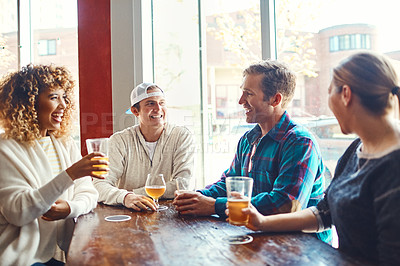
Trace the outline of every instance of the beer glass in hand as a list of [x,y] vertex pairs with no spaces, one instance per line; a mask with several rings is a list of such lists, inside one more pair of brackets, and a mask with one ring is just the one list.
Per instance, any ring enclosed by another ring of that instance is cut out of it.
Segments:
[[159,206],[158,199],[165,193],[166,187],[165,181],[163,175],[164,174],[148,174],[145,186],[145,190],[148,195],[153,199],[157,207],[157,210],[164,210],[169,208],[166,206]]
[[[226,180],[227,197],[228,201],[229,217],[228,216],[229,223],[234,225],[241,226],[246,225],[249,220],[249,215],[242,214],[242,209],[249,206],[252,194],[253,179],[248,177],[234,176],[232,177],[227,177]],[[245,234],[246,235],[233,236],[229,236],[224,238],[228,243],[233,244],[245,244],[250,243],[253,239],[253,237]]]
[[[104,157],[93,157],[92,160],[96,160],[100,159],[102,160],[109,161],[108,154],[108,138],[96,138],[94,139],[86,139],[86,141],[87,149],[88,153],[98,152],[102,152],[106,156]],[[101,165],[92,165],[95,167],[104,168],[104,170],[102,171],[93,171],[93,174],[100,175],[98,176],[106,177],[108,173],[107,169],[108,170],[109,166],[107,165],[99,164]]]
[[226,178],[226,183],[228,203],[229,213],[229,223],[240,226],[248,223],[249,216],[242,213],[242,209],[248,207],[250,203],[251,195],[252,197],[253,180],[252,178],[246,177],[235,176]]

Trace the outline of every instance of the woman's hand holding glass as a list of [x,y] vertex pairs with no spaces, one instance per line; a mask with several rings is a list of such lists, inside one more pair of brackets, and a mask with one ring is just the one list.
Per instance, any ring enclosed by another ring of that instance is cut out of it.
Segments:
[[[89,154],[84,157],[80,160],[69,167],[66,171],[73,181],[74,180],[86,176],[91,176],[95,178],[103,179],[106,178],[102,175],[96,174],[96,171],[109,172],[109,166],[108,168],[109,162],[103,159],[105,155],[100,152],[95,152],[90,154]],[[108,167],[104,167],[105,164]]]
[[[109,139],[107,138],[94,138],[92,139],[86,139],[86,144],[88,153],[102,152],[100,153],[104,154],[100,157],[94,157],[90,160],[94,161],[98,161],[100,160],[109,162],[108,153],[108,145]],[[92,175],[95,175],[95,177],[102,178],[104,179],[107,176],[108,172],[108,164],[100,163],[98,164],[94,164],[93,167],[94,167]]]
[[250,204],[252,192],[253,184],[253,179],[248,177],[236,176],[226,177],[226,185],[228,208],[230,213],[229,222],[234,225],[246,225],[248,222],[248,215],[243,214],[242,211],[243,208],[247,208]]
[[[266,221],[265,220],[266,216],[264,216],[260,213],[257,210],[251,203],[248,208],[244,208],[241,210],[243,214],[244,215],[248,215],[249,218],[247,223],[245,226],[250,229],[254,231],[261,231],[265,230]],[[227,221],[229,221],[229,202],[227,202],[227,208],[224,213],[228,216]]]

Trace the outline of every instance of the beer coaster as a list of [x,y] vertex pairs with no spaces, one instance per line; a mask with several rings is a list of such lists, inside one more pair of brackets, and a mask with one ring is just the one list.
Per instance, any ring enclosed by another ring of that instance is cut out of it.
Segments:
[[115,222],[127,221],[131,219],[131,217],[127,215],[111,215],[113,216],[109,216],[105,217],[105,219],[106,221]]
[[249,243],[253,241],[253,237],[248,235],[241,235],[237,236],[230,236],[223,238],[225,242],[226,241],[230,244],[245,244]]

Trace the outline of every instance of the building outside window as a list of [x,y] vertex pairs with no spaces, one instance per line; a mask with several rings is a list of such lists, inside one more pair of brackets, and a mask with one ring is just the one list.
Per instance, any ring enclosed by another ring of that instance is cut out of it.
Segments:
[[50,40],[39,40],[38,45],[38,54],[41,56],[52,55],[56,55],[57,45],[56,40],[54,39]]
[[369,49],[371,48],[370,39],[370,35],[368,34],[349,34],[345,35],[333,36],[329,38],[330,52],[334,52],[346,50],[363,49]]

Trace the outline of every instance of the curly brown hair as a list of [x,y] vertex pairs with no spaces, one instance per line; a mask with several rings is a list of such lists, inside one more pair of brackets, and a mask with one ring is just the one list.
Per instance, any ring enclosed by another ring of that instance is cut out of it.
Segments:
[[39,128],[37,109],[37,101],[40,93],[46,90],[64,89],[66,94],[66,107],[64,111],[63,117],[59,130],[53,131],[49,131],[56,137],[64,137],[68,136],[71,130],[74,107],[73,98],[75,84],[69,71],[64,67],[49,65],[36,65],[30,64],[20,70],[5,76],[0,82],[0,126],[5,130],[4,137],[6,138],[33,145],[35,139],[41,139]]

